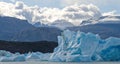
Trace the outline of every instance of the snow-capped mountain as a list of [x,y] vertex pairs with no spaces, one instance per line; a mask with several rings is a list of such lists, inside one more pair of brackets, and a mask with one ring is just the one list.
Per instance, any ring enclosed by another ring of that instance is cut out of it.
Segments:
[[72,24],[72,23],[65,20],[57,20],[53,22],[48,24],[44,24],[40,22],[36,22],[35,24],[32,24],[36,27],[55,27],[63,30],[64,29],[68,27],[71,27],[76,26]]
[[44,28],[41,27],[39,28],[32,25],[25,20],[21,20],[16,18],[3,16],[0,16],[0,40],[3,40],[12,41],[10,40],[15,41],[39,41],[43,40],[50,41],[57,41],[57,36],[60,34],[61,30],[57,29],[59,28],[49,27],[42,27]]
[[64,29],[68,27],[72,27],[75,26],[71,23],[65,20],[56,20],[56,21],[48,25],[50,26],[57,27],[61,29]]
[[57,36],[60,35],[61,31],[62,32],[60,29],[52,27],[41,27],[39,28],[35,28],[29,29],[19,32],[18,33],[13,39],[13,40],[18,41],[25,41],[29,42],[30,41],[34,42],[35,41],[52,41],[57,42]]
[[73,24],[73,21],[71,22],[68,21],[63,19],[64,20],[57,20],[53,22],[46,24],[46,25],[42,23],[38,22],[37,22],[34,24],[33,25],[37,27],[43,27],[47,26],[52,27],[56,27],[62,29],[64,29],[68,27],[81,26],[92,24],[101,23],[117,23],[118,21],[118,24],[120,20],[120,16],[118,15],[110,15],[106,16],[102,16],[96,19],[91,18],[89,19],[88,19],[84,20],[86,19],[82,20],[78,20],[78,24],[80,25]]
[[46,24],[44,24],[40,22],[37,22],[33,24],[35,27],[48,27],[48,25]]
[[80,26],[91,24],[102,23],[115,23],[120,22],[120,16],[118,15],[109,15],[107,16],[102,16],[97,19],[92,19],[92,18],[87,20],[83,20],[80,24]]
[[103,16],[98,19],[100,21],[105,21],[103,22],[108,21],[120,21],[120,16],[118,15],[110,15],[106,16]]

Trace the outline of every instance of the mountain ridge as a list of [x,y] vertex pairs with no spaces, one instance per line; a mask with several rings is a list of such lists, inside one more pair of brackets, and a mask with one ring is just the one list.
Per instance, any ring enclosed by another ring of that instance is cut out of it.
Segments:
[[[10,17],[5,16],[3,17],[0,16],[0,40],[13,41],[41,41],[43,39],[47,41],[57,41],[57,35],[60,35],[58,33],[62,32],[61,31],[60,29],[53,27],[36,27],[29,23],[28,22],[27,20],[21,20],[16,18]],[[20,33],[22,35],[21,33],[23,33],[23,36],[20,37],[20,38],[16,36],[19,36]],[[31,37],[33,37],[34,35],[34,39],[31,39]],[[32,34],[33,34],[33,36],[29,36]],[[25,32],[29,32],[29,34],[27,33]],[[49,37],[52,36],[52,38]],[[42,36],[44,37],[39,37]],[[42,31],[44,32],[41,32]],[[29,35],[26,35],[27,34]],[[47,38],[48,37],[50,38]]]

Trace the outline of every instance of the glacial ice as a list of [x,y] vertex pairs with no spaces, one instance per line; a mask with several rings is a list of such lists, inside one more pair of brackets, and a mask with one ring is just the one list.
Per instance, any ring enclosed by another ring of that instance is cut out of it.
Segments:
[[40,59],[40,55],[36,53],[29,53],[26,57],[27,61],[28,60]]
[[19,61],[25,61],[26,59],[25,55],[23,53],[22,55],[18,55],[13,58],[13,61],[16,61],[14,62]]
[[0,57],[0,62],[13,62],[13,58],[11,57]]
[[116,45],[118,46],[111,46],[106,49],[102,50],[100,54],[103,60],[106,61],[120,61],[120,45]]
[[67,30],[63,32],[62,35],[63,36],[58,36],[58,42],[59,46],[55,49],[53,54],[51,55],[50,60],[54,61],[58,60],[56,61],[92,61],[91,56],[92,58],[92,56],[95,52],[96,49],[99,44],[100,39],[101,40],[99,36],[97,35],[91,34],[93,33],[88,33],[86,34],[82,32],[78,31],[79,32],[74,32]]
[[96,35],[92,33],[86,33],[78,31],[76,32],[68,30],[66,30],[61,33],[61,36],[58,36],[58,47],[55,48],[53,53],[47,53],[35,52],[23,54],[17,53],[14,54],[7,51],[5,51],[1,50],[0,53],[0,61],[3,62],[8,62],[25,61],[33,60],[42,61],[48,61],[65,62],[73,62],[90,61],[120,61],[120,38],[111,37],[106,39],[105,40],[101,39],[99,35]]
[[[120,45],[120,38],[111,37],[107,39],[104,40],[99,37],[99,35],[97,35],[90,33],[85,33],[78,31],[76,32],[72,31],[66,30],[60,35],[62,36],[58,36],[58,44],[59,44],[57,48],[55,48],[54,53],[51,55],[50,60],[51,61],[56,61],[69,62],[73,62],[88,61],[104,61],[103,55],[105,58],[109,58],[109,60],[113,60],[115,58],[113,57],[119,56],[117,59],[118,60],[120,60],[120,54],[120,50],[115,51],[117,50],[116,49],[112,49],[108,52],[111,52],[111,54],[104,54],[103,50],[107,51],[108,49],[109,51],[109,47],[114,46]],[[111,57],[110,59],[109,56],[111,55],[114,55],[112,56]],[[114,54],[115,52],[116,54],[115,56]],[[114,53],[113,52],[114,50]]]

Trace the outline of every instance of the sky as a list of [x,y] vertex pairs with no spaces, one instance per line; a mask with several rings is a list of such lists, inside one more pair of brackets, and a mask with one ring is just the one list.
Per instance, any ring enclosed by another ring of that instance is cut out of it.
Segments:
[[22,1],[26,4],[30,6],[38,5],[39,7],[43,7],[58,8],[62,8],[66,6],[77,4],[79,5],[84,4],[93,4],[97,6],[101,11],[102,12],[104,12],[117,11],[115,12],[120,14],[120,0],[0,0],[1,1],[7,2],[14,3],[17,1]]

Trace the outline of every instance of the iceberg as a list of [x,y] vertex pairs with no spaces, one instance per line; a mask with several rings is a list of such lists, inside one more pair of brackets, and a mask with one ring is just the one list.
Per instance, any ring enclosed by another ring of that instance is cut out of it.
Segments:
[[47,53],[35,52],[31,52],[23,54],[17,53],[14,54],[7,51],[1,50],[0,51],[0,62],[10,62],[27,61],[36,60],[39,61],[45,61],[62,62],[74,62],[91,61],[120,61],[120,38],[112,37],[110,37],[106,39],[101,39],[99,35],[91,33],[86,33],[78,31],[76,32],[68,30],[66,30],[62,32],[60,36],[58,36],[58,46],[55,48],[53,53]]
[[[111,37],[105,40],[101,39],[100,36],[96,34],[93,34],[93,33],[83,33],[83,32],[77,31],[78,32],[70,31],[70,30],[66,30],[61,33],[61,36],[58,36],[58,47],[54,49],[54,52],[52,54],[49,61],[61,61],[61,62],[80,62],[80,61],[102,61],[102,60],[105,60],[104,57],[106,58],[109,58],[109,60],[113,60],[115,56],[116,57],[116,56],[120,56],[120,50],[118,50],[118,48],[117,48],[117,52],[116,49],[111,49],[111,50],[109,50],[109,47],[111,47],[111,46],[117,46],[117,45],[120,45],[120,38]],[[108,53],[111,52],[111,54],[108,54],[108,55],[107,54],[104,54],[103,50],[108,51],[109,50],[109,52]],[[112,55],[113,54],[113,56],[111,56],[112,58],[109,58],[109,55]],[[120,57],[117,57],[117,60],[120,59]],[[116,53],[116,55],[114,55],[114,53]],[[113,53],[113,50],[114,50],[114,53]],[[106,55],[105,57],[104,55]],[[119,47],[119,46],[118,46]],[[108,48],[108,49],[107,48]]]
[[107,39],[106,38],[106,43],[104,47],[103,48],[105,49],[111,46],[115,46],[120,45],[120,38],[111,37]]
[[27,60],[35,60],[40,59],[40,55],[36,53],[28,53],[28,55],[26,57]]
[[7,57],[13,56],[12,55],[12,53],[8,52],[9,51],[0,50],[0,57],[6,56]]
[[24,54],[20,54],[22,55],[15,56],[13,60],[14,62],[21,61],[26,61],[26,58]]
[[0,57],[0,62],[13,62],[13,57]]
[[111,46],[106,49],[102,50],[100,54],[104,62],[105,61],[120,61],[120,45],[116,45],[118,46]]
[[[79,32],[75,32],[67,30],[65,31],[61,34],[63,36],[58,36],[58,42],[59,46],[56,48],[55,49],[53,54],[51,55],[50,60],[53,61],[92,61],[91,56],[92,58],[92,56],[95,52],[96,49],[99,44],[100,39],[101,40],[99,36],[97,35],[91,34],[93,33],[88,33],[86,34],[82,32],[78,31]],[[82,59],[83,58],[85,59]]]

